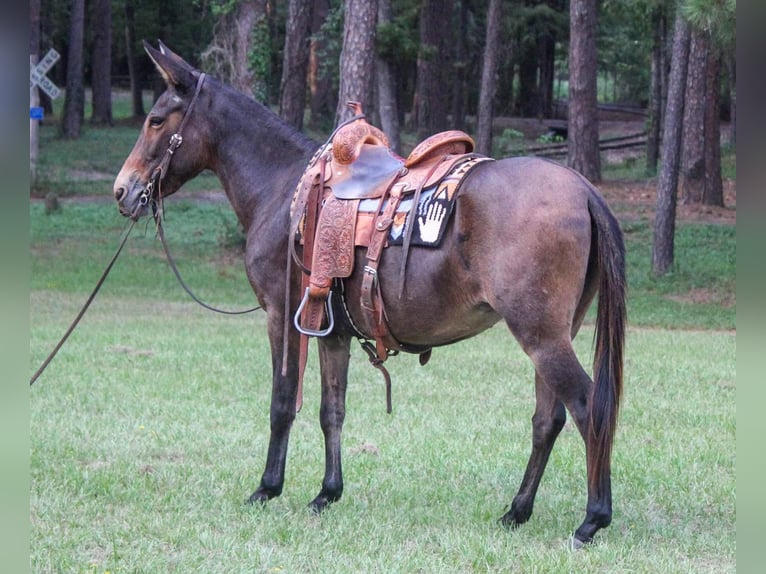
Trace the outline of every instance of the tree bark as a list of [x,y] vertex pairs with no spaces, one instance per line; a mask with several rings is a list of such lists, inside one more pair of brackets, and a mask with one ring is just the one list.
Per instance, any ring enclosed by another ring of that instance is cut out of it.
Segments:
[[730,100],[730,126],[729,145],[736,146],[736,94],[736,54],[732,54],[728,59],[729,82]]
[[553,114],[553,92],[555,69],[555,52],[556,38],[550,33],[539,38],[540,62],[540,76],[538,89],[540,101],[538,108],[538,118],[551,118]]
[[455,31],[456,35],[454,61],[454,70],[455,74],[451,99],[451,123],[453,129],[464,130],[466,123],[465,118],[466,110],[468,66],[467,33],[468,7],[466,0],[458,0],[458,8],[455,15],[456,21]]
[[353,111],[348,105],[348,101],[356,101],[361,103],[365,111],[370,112],[374,108],[373,94],[377,6],[377,0],[344,0],[344,10],[345,14],[343,44],[340,59],[340,80],[338,106],[336,112],[336,123],[342,122],[353,116]]
[[311,22],[311,2],[307,0],[289,0],[285,37],[282,74],[280,86],[279,114],[286,122],[300,130],[303,126],[303,118],[306,105],[308,58],[309,60],[309,37]]
[[[399,117],[396,96],[396,79],[390,64],[383,58],[378,56],[375,63],[377,79],[378,111],[380,118],[381,128],[388,137],[392,149],[399,154],[400,143]],[[393,17],[391,0],[378,0],[378,24],[390,23]]]
[[143,100],[143,92],[141,82],[138,75],[135,50],[136,46],[135,23],[135,11],[134,0],[126,0],[125,5],[125,30],[126,52],[130,81],[131,101],[132,117],[137,120],[143,119],[145,115]]
[[92,72],[91,80],[92,90],[92,108],[91,123],[97,125],[113,125],[112,108],[111,75],[112,25],[111,0],[95,0],[93,8],[94,17],[93,26],[94,36],[91,62]]
[[539,101],[537,89],[537,85],[538,63],[537,59],[538,55],[537,51],[530,45],[524,45],[521,50],[521,57],[519,63],[519,79],[518,102],[518,108],[520,116],[526,118],[532,118],[537,117]]
[[669,77],[661,153],[661,164],[658,184],[652,253],[652,269],[655,275],[663,275],[671,269],[674,261],[674,241],[679,164],[684,112],[684,99],[689,55],[690,27],[678,9],[675,19],[670,76]]
[[205,66],[221,79],[243,93],[251,97],[255,97],[254,82],[254,76],[250,64],[250,53],[252,32],[257,20],[266,12],[266,0],[247,0],[235,3],[230,11],[223,14],[215,24],[213,38],[211,42],[201,56]]
[[680,186],[684,203],[700,203],[704,194],[705,178],[705,109],[707,104],[706,81],[707,60],[709,49],[709,37],[702,31],[692,29],[690,43],[685,94],[680,174]]
[[336,104],[334,97],[331,78],[322,70],[322,52],[325,47],[325,40],[319,37],[319,33],[328,15],[330,8],[329,0],[313,0],[311,31],[310,41],[308,78],[310,97],[310,124],[312,128],[318,129],[323,120],[329,123],[334,119]]
[[79,139],[84,111],[83,55],[84,43],[84,0],[72,0],[71,5],[66,81],[66,90],[64,110],[61,126],[63,137],[70,139]]
[[593,183],[601,182],[597,99],[597,55],[596,48],[597,0],[571,0],[570,5],[569,89],[568,136],[568,165],[578,171]]
[[421,140],[436,132],[447,129],[448,125],[447,119],[449,107],[449,98],[444,97],[445,86],[449,85],[448,48],[451,28],[451,15],[449,5],[437,0],[421,0],[419,27],[420,45],[418,54],[415,105],[416,124],[418,139]]
[[705,129],[705,182],[702,200],[702,204],[720,207],[724,207],[723,187],[721,165],[721,158],[720,101],[721,51],[711,44],[707,60],[706,75],[706,87],[707,99],[704,117]]
[[651,60],[651,76],[647,131],[646,168],[647,175],[652,176],[656,175],[658,163],[661,137],[662,111],[662,97],[664,76],[663,69],[664,60],[663,56],[665,35],[664,33],[665,19],[661,8],[654,8],[652,15],[653,38]]
[[490,0],[487,16],[486,38],[485,43],[477,119],[476,152],[486,155],[491,155],[492,139],[493,105],[496,89],[498,56],[501,20],[502,16],[502,0]]

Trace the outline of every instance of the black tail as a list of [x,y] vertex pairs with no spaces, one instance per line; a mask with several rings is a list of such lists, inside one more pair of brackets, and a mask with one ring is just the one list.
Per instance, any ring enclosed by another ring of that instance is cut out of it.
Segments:
[[603,486],[602,480],[610,476],[611,454],[623,386],[623,351],[627,316],[626,303],[625,250],[622,232],[618,222],[599,193],[593,187],[589,200],[589,210],[592,218],[599,273],[599,288],[595,340],[593,388],[589,404],[589,431],[587,439],[588,465],[588,481],[601,493]]

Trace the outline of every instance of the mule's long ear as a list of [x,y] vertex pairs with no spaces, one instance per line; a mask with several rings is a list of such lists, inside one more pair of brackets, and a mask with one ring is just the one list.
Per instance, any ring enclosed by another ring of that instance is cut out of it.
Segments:
[[158,44],[159,48],[162,53],[174,58],[185,64],[187,63],[176,53],[168,47],[165,43],[158,39]]
[[176,89],[180,91],[186,91],[193,88],[196,82],[197,72],[194,68],[179,56],[171,51],[161,42],[159,42],[160,50],[155,49],[148,42],[143,41],[144,49],[152,60],[168,86]]

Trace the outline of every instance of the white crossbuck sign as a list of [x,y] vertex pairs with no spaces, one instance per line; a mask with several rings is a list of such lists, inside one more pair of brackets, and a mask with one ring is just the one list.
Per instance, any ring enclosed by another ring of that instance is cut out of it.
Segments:
[[60,94],[60,90],[45,74],[56,62],[60,57],[59,53],[54,49],[50,49],[42,60],[35,66],[30,68],[30,89],[36,85],[52,99],[56,99]]

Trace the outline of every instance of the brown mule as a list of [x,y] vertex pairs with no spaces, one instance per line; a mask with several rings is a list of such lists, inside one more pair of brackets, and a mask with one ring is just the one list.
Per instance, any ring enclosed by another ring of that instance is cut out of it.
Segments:
[[[390,329],[398,340],[417,349],[445,345],[476,335],[502,319],[535,366],[536,409],[532,420],[532,452],[519,490],[500,522],[512,528],[528,521],[549,454],[569,412],[585,442],[587,462],[587,502],[585,519],[573,535],[577,546],[591,541],[596,532],[610,523],[612,515],[610,460],[621,393],[626,311],[624,244],[619,224],[596,189],[578,173],[549,161],[535,158],[513,158],[484,162],[466,176],[439,249],[412,247],[402,297],[386,285],[397,285],[403,255],[401,246],[388,246],[381,257],[378,273]],[[282,493],[289,432],[297,411],[299,332],[284,325],[300,304],[300,269],[293,267],[289,288],[285,281],[291,201],[298,179],[319,145],[290,127],[264,107],[213,78],[206,77],[160,43],[160,51],[145,45],[168,86],[148,115],[137,142],[114,183],[114,194],[122,214],[137,219],[147,212],[147,203],[175,192],[185,182],[208,168],[218,176],[247,236],[246,275],[267,315],[273,370],[270,438],[264,474],[250,501],[264,501]],[[330,334],[318,340],[322,386],[320,419],[325,441],[326,465],[322,488],[310,506],[318,511],[342,496],[341,441],[352,327],[342,316]],[[578,361],[571,343],[598,292],[593,381]],[[349,316],[356,323],[361,316],[360,297],[365,253],[357,248],[355,270],[343,284]],[[168,153],[168,141],[183,123],[182,143]]]

